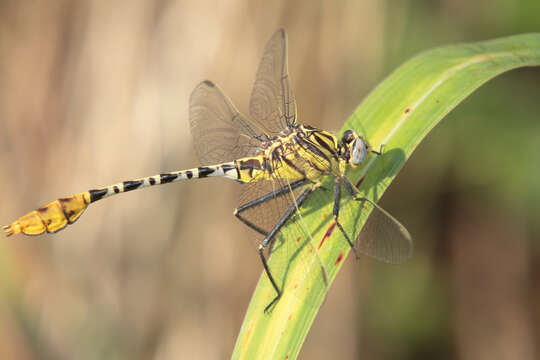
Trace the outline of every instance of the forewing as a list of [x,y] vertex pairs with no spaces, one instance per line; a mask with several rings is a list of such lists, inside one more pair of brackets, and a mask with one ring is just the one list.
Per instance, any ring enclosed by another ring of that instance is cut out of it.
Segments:
[[258,70],[255,83],[252,92],[249,108],[251,117],[261,125],[269,135],[277,135],[283,130],[295,124],[296,122],[296,105],[288,74],[287,55],[287,36],[284,30],[280,29],[273,36],[266,45]]
[[226,162],[243,157],[254,155],[259,147],[262,131],[258,131],[257,127],[239,112],[228,97],[224,94],[218,86],[208,80],[200,83],[193,91],[190,98],[189,110],[190,126],[196,152],[202,164],[210,164]]

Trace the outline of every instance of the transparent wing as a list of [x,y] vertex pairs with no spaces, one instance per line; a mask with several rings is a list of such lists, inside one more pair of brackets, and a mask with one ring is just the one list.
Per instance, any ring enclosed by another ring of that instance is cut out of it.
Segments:
[[277,135],[284,129],[293,125],[296,123],[296,105],[288,74],[287,55],[287,36],[284,30],[280,29],[273,36],[266,45],[258,70],[250,101],[249,109],[251,117],[270,135]]
[[226,162],[243,157],[254,155],[259,148],[262,132],[239,112],[228,97],[224,94],[218,86],[207,80],[199,84],[193,91],[190,98],[189,110],[190,126],[196,152],[202,164],[210,164]]
[[408,260],[412,256],[413,248],[412,238],[406,228],[387,212],[379,206],[367,199],[359,199],[363,211],[371,209],[371,212],[365,225],[356,240],[355,246],[357,250],[380,261],[396,264],[400,264]]

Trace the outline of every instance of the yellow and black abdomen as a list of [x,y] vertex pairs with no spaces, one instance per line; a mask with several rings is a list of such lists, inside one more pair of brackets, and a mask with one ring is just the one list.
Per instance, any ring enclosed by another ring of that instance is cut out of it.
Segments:
[[65,198],[58,199],[23,216],[10,224],[3,227],[6,236],[14,235],[19,233],[23,233],[27,235],[38,235],[46,232],[51,233],[59,231],[77,220],[87,208],[91,201],[89,192],[84,192]]
[[115,195],[143,188],[185,180],[210,177],[224,177],[244,182],[239,176],[243,173],[247,179],[255,170],[247,157],[244,171],[240,170],[235,162],[226,163],[160,174],[119,183],[58,199],[48,204],[26,214],[10,224],[3,227],[6,236],[22,233],[28,235],[37,235],[45,233],[53,233],[63,229],[77,220],[91,203]]

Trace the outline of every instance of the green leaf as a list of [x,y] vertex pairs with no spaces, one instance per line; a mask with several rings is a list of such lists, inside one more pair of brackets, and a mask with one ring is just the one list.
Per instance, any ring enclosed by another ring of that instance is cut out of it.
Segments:
[[[379,199],[419,143],[438,122],[467,96],[485,82],[499,74],[515,68],[540,65],[540,33],[514,36],[483,42],[438,48],[418,55],[401,66],[379,85],[362,103],[346,123],[343,130],[351,128],[366,136],[375,150],[384,143],[383,156],[371,156],[364,166],[348,172],[347,177],[354,183],[362,179],[359,189],[366,197],[375,201]],[[263,272],[254,294],[239,334],[233,355],[237,359],[293,359],[297,356],[328,289],[321,271],[321,262],[326,270],[327,284],[332,283],[350,249],[339,231],[332,230],[332,191],[319,190],[316,199],[309,199],[303,208],[301,225],[310,230],[311,238],[298,241],[299,245],[295,248],[291,227],[296,224],[288,225],[270,260],[270,266],[285,269],[276,275],[277,282],[284,288],[283,296],[268,314],[263,312],[276,293]],[[340,219],[348,231],[357,234],[368,213],[361,212],[357,202],[350,201],[344,204]],[[273,264],[273,258],[279,258],[280,251],[286,251],[291,256],[287,264]],[[332,179],[323,184],[332,188]]]

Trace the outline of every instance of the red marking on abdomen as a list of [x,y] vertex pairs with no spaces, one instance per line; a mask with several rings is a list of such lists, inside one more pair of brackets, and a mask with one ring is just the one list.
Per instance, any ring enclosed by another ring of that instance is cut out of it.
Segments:
[[363,177],[359,179],[357,183],[354,185],[357,187],[359,187],[362,182],[364,181],[365,177],[364,175]]
[[299,235],[296,240],[296,242],[300,242],[301,238]]
[[335,262],[335,265],[337,265],[342,261],[343,257],[343,253],[341,252]]
[[320,249],[327,238],[329,238],[332,233],[333,232],[336,225],[336,223],[334,220],[327,230],[320,243],[318,246],[318,250],[320,250]]

